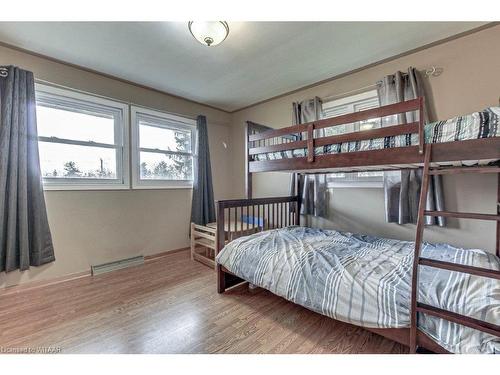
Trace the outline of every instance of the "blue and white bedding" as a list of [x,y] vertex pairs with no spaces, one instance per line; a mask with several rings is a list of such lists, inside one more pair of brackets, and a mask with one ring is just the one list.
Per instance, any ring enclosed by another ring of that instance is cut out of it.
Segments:
[[[500,137],[500,107],[489,107],[482,111],[476,112],[466,115],[458,116],[451,119],[426,124],[424,129],[425,143],[439,143],[496,137]],[[368,151],[399,147],[411,146],[418,145],[418,134],[404,134],[406,135],[391,136],[366,140],[333,144],[323,146],[315,148],[314,152],[315,156],[360,151]],[[258,154],[253,156],[253,161],[276,160],[281,159],[307,156],[307,148],[288,150]]]
[[[376,328],[401,328],[410,326],[410,314],[411,276],[414,247],[414,242],[379,238],[371,236],[302,227],[289,227],[266,231],[239,238],[229,243],[219,254],[216,261],[236,275],[279,296],[324,315],[360,326]],[[466,274],[422,266],[419,275],[419,301],[431,305],[500,325],[500,281]],[[500,338],[437,318],[419,314],[418,327],[451,353],[500,353]],[[494,255],[478,249],[460,249],[449,245],[423,243],[422,257],[500,270],[500,260]]]

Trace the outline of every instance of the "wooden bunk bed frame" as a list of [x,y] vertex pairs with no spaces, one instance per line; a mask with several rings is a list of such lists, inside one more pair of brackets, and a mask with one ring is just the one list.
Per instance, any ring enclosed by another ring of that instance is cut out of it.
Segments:
[[[415,241],[415,247],[411,291],[411,323],[409,328],[364,328],[409,347],[412,354],[420,347],[438,353],[449,353],[417,327],[417,313],[428,314],[500,337],[500,326],[417,302],[418,267],[423,265],[500,280],[500,271],[493,270],[428,259],[420,257],[426,216],[439,216],[496,221],[496,255],[500,257],[500,166],[449,167],[435,166],[434,162],[456,162],[472,160],[500,160],[500,137],[431,144],[424,144],[424,98],[412,100],[355,113],[298,125],[272,130],[257,124],[248,123],[246,131],[246,191],[247,199],[227,200],[218,201],[217,221],[218,234],[217,251],[221,250],[227,244],[222,223],[241,216],[263,218],[267,225],[256,230],[266,230],[300,224],[301,186],[297,185],[297,196],[252,199],[252,172],[285,171],[308,174],[342,171],[385,170],[423,168],[423,173]],[[457,174],[458,173],[498,173],[497,214],[488,214],[424,210],[431,175]],[[314,156],[314,147],[346,142],[400,135],[418,133],[419,145],[368,151],[359,151]],[[404,114],[413,111],[418,113],[418,122],[402,124],[376,129],[325,137],[315,137],[315,130],[381,117]],[[221,265],[217,265],[217,290],[222,294],[226,289],[246,281],[231,273]],[[252,161],[253,155],[271,152],[295,150],[307,148],[307,156],[273,160]],[[243,227],[240,235],[244,235]]]

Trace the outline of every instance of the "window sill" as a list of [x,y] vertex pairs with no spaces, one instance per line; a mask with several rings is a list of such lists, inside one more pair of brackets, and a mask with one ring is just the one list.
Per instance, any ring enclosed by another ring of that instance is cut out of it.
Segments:
[[188,189],[193,189],[193,184],[185,185],[136,185],[132,187],[127,185],[97,184],[43,184],[43,191],[102,191],[125,190],[155,190]]
[[127,185],[115,184],[117,185],[109,184],[43,184],[43,190],[46,191],[88,191],[111,190],[127,190],[131,188]]

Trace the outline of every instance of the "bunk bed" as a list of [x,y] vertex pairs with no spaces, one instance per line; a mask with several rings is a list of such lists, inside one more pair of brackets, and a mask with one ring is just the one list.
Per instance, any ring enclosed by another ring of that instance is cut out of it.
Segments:
[[[420,347],[439,353],[462,352],[500,352],[500,167],[500,131],[499,126],[500,108],[494,107],[470,115],[430,124],[424,124],[424,99],[417,99],[337,117],[273,130],[251,123],[247,123],[246,146],[246,199],[218,201],[217,224],[217,287],[219,293],[242,282],[249,282],[317,312],[364,328],[408,346],[413,354]],[[354,234],[300,227],[301,187],[297,187],[297,194],[289,197],[252,198],[252,174],[258,172],[285,171],[303,174],[344,171],[391,170],[422,168],[421,190],[415,241],[399,241]],[[458,173],[492,173],[498,175],[497,214],[490,214],[424,210],[431,176]],[[425,216],[442,216],[466,219],[491,220],[496,222],[496,255],[477,249],[467,250],[443,244],[429,244],[423,242]],[[370,130],[325,136],[321,129],[389,116],[399,119],[400,124]],[[247,223],[256,227],[256,233],[247,237],[241,227],[241,237],[235,236],[228,242],[221,224],[241,217],[250,218]],[[406,124],[406,114],[411,114],[416,120]]]

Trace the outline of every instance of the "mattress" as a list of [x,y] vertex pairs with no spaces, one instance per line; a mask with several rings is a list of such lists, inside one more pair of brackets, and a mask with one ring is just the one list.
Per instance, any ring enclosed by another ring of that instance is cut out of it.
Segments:
[[[499,123],[500,111],[500,107],[489,107],[482,111],[460,116],[444,121],[433,122],[425,125],[424,129],[425,143],[441,143],[495,137],[500,136]],[[391,136],[366,140],[333,144],[323,146],[315,148],[314,152],[316,156],[359,151],[368,151],[399,147],[411,146],[418,145],[418,134],[404,134],[406,135]],[[257,154],[253,156],[253,161],[276,160],[281,159],[307,156],[307,148],[290,150]]]
[[[303,227],[290,227],[260,232],[231,241],[217,256],[216,261],[234,274],[252,283],[284,298],[319,313],[349,323],[370,328],[402,328],[410,326],[411,274],[413,262],[414,242],[380,238],[364,235]],[[418,301],[496,324],[500,323],[500,281],[451,271],[420,266]],[[452,353],[500,353],[500,338],[431,316],[419,314],[418,327],[443,347]],[[500,270],[500,260],[494,255],[478,249],[461,249],[445,244],[423,243],[422,257],[492,269]]]

